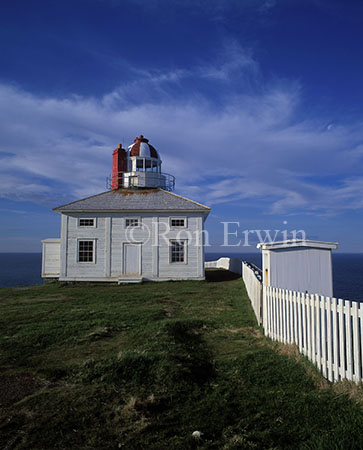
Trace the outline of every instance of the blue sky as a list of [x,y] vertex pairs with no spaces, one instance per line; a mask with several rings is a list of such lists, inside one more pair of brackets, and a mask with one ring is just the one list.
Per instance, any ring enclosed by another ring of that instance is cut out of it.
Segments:
[[[359,1],[313,0],[141,0],[5,1],[0,20],[0,252],[40,251],[40,239],[59,236],[60,217],[50,209],[63,203],[104,191],[106,175],[110,172],[112,151],[120,141],[128,146],[138,134],[144,134],[161,153],[164,171],[177,176],[177,193],[211,206],[212,210],[207,222],[213,251],[220,251],[224,221],[240,222],[232,231],[251,229],[306,230],[308,238],[340,242],[340,252],[363,252],[363,87],[363,26],[363,3]],[[240,252],[255,250],[251,247],[231,249]]]

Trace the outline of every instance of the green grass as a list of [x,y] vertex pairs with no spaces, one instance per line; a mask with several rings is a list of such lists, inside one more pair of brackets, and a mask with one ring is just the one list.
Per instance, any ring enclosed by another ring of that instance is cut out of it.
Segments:
[[[120,286],[90,285],[51,285],[0,290],[0,448],[13,449],[233,449],[363,449],[363,411],[360,403],[350,397],[352,389],[344,390],[325,382],[309,362],[295,354],[292,348],[274,344],[264,337],[257,325],[241,279],[225,281],[151,283]],[[196,429],[204,432],[199,441],[191,436]],[[358,386],[354,397],[359,398],[361,390]]]

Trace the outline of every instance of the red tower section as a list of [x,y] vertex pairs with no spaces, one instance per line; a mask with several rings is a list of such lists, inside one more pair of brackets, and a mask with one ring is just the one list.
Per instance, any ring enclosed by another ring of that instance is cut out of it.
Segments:
[[112,189],[117,189],[122,187],[122,172],[127,172],[127,165],[126,150],[122,148],[121,143],[113,152],[112,176]]

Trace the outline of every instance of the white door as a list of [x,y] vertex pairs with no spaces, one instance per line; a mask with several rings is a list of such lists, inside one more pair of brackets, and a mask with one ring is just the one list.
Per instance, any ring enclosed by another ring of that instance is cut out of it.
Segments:
[[127,275],[140,275],[140,270],[141,244],[134,244],[128,243],[124,245],[123,260],[124,268],[123,272]]

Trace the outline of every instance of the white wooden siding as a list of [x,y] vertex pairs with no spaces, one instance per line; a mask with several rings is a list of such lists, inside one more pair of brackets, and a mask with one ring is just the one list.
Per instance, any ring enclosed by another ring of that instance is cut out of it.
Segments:
[[68,256],[67,258],[68,248],[68,216],[62,214],[61,219],[61,232],[60,255],[60,277],[66,277],[67,275],[67,264]]
[[[291,249],[272,250],[263,252],[263,276],[269,280],[263,284],[275,287],[314,294],[326,295],[332,297],[333,293],[332,272],[331,251],[329,250],[310,248],[289,248]],[[268,273],[266,276],[266,269],[268,269]]]
[[[111,243],[111,277],[116,278],[121,278],[125,273],[123,270],[123,245],[130,241],[131,236],[134,242],[142,243],[141,254],[141,276],[147,278],[152,278],[152,239],[149,234],[152,234],[152,223],[153,219],[152,215],[142,215],[138,214],[140,221],[140,226],[127,229],[125,226],[125,219],[135,217],[135,214],[124,214],[114,213],[112,216]],[[130,232],[133,234],[130,236]]]
[[59,277],[60,273],[60,239],[48,239],[42,241],[42,278],[54,278]]
[[[159,216],[159,278],[199,278],[201,270],[198,264],[199,259],[198,255],[199,251],[199,246],[195,245],[196,237],[195,232],[198,231],[198,217],[189,215],[187,222],[188,227],[179,229],[171,228],[168,233],[164,233],[164,230],[168,229],[170,216]],[[178,238],[188,240],[188,247],[186,250],[186,261],[183,263],[170,263],[170,251],[169,244],[170,240]],[[190,240],[189,231],[192,237]],[[177,217],[174,213],[172,217]]]
[[110,217],[105,217],[104,221],[105,221],[105,269],[104,273],[105,277],[110,277],[111,275],[111,242],[112,222],[112,218]]
[[[171,279],[204,279],[204,251],[202,243],[203,214],[197,212],[188,214],[170,211],[170,214],[140,213],[136,214],[140,219],[140,226],[127,229],[125,225],[125,219],[135,217],[135,213],[91,213],[96,220],[96,227],[78,227],[79,218],[91,217],[89,213],[72,213],[62,214],[62,234],[61,243],[62,263],[61,280],[87,280],[116,281],[127,275],[123,268],[123,247],[125,243],[130,242],[130,230],[132,230],[132,240],[141,244],[141,276],[146,279],[156,280]],[[185,264],[169,263],[169,239],[190,239],[186,232],[191,232],[192,241],[187,250],[187,259]],[[77,243],[78,239],[95,239],[96,247],[95,262],[86,264],[77,262]],[[186,218],[187,227],[170,229],[170,216]]]
[[[105,251],[106,234],[105,217],[101,217],[94,215],[97,219],[95,227],[78,227],[79,218],[83,217],[87,218],[90,217],[89,213],[85,215],[76,214],[68,215],[67,251],[67,277],[73,278],[76,277],[82,278],[93,277],[104,277],[106,264]],[[80,239],[89,240],[95,240],[95,249],[94,262],[84,263],[78,262],[78,242]]]

